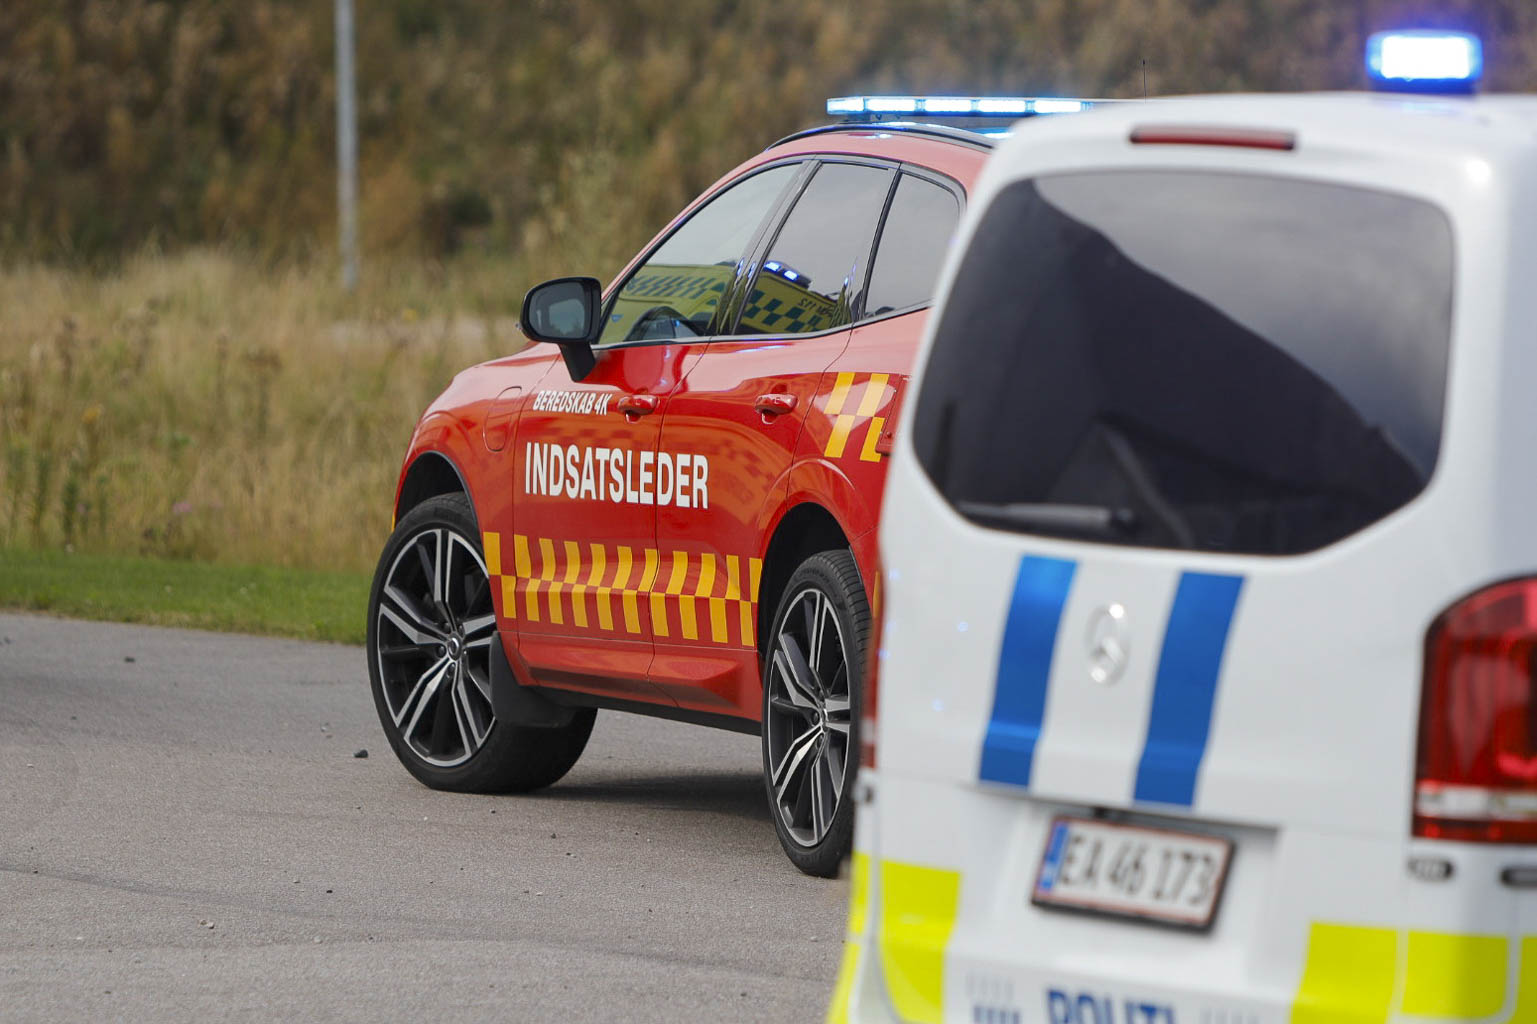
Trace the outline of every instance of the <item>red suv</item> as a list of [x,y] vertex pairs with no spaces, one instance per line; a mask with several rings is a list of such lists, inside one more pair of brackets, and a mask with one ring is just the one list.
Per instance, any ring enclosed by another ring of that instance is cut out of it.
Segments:
[[537,343],[522,353],[464,370],[423,415],[411,440],[398,487],[395,528],[381,556],[370,599],[368,649],[372,690],[387,737],[405,766],[428,786],[459,791],[527,791],[556,782],[578,760],[600,707],[761,734],[765,784],[780,840],[792,861],[806,873],[832,875],[849,847],[861,720],[860,687],[871,627],[877,519],[895,420],[937,277],[970,187],[992,144],[982,133],[931,125],[843,124],[793,135],[732,171],[678,216],[604,292],[592,278],[560,278],[529,292],[521,327]]

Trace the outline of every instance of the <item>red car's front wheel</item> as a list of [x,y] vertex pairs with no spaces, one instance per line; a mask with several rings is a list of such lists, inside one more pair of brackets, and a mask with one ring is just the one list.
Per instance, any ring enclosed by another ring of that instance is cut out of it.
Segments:
[[572,767],[585,747],[595,717],[591,708],[577,711],[569,724],[552,729],[496,721],[492,700],[491,661],[501,655],[489,580],[469,500],[458,494],[431,498],[403,517],[383,550],[370,597],[367,645],[371,685],[380,721],[398,758],[419,780],[435,788],[465,791],[527,791],[554,783]]

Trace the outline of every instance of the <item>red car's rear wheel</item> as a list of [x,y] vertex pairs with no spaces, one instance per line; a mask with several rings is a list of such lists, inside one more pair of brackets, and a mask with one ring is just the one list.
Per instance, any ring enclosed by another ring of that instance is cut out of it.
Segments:
[[831,877],[851,846],[853,819],[853,782],[858,769],[860,693],[871,616],[857,567],[848,550],[820,553],[804,561],[791,578],[776,613],[764,664],[763,771],[776,829],[785,852],[802,872]]

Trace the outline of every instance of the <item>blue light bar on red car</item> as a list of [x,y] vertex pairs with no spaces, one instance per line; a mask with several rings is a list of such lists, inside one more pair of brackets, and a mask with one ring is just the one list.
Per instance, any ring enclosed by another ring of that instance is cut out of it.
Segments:
[[830,98],[825,105],[828,115],[859,118],[895,114],[925,114],[941,117],[1019,118],[1035,115],[1080,112],[1105,101],[1050,97],[970,96],[895,96],[875,95]]
[[1448,93],[1471,93],[1484,71],[1481,41],[1469,33],[1428,30],[1407,30],[1375,33],[1369,38],[1367,46],[1367,67],[1370,77],[1379,88],[1398,91]]

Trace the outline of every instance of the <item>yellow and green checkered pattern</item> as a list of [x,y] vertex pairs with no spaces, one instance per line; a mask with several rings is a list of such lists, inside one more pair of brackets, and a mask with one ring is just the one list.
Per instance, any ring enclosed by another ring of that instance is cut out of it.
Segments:
[[653,636],[659,640],[703,641],[728,646],[755,647],[757,604],[762,566],[761,558],[688,552],[509,534],[510,550],[504,550],[502,533],[485,532],[483,542],[487,568],[500,597],[502,615],[507,619],[598,632],[622,638],[641,634],[641,608],[648,612]]
[[846,310],[838,299],[823,296],[766,271],[759,276],[742,312],[739,330],[743,333],[786,334],[810,333],[835,327],[847,322]]
[[[649,265],[637,273],[624,287],[616,299],[610,322],[631,325],[648,312],[659,307],[669,308],[684,319],[702,325],[712,317],[721,298],[735,271],[734,264],[701,266],[683,265]],[[627,334],[632,327],[625,326],[622,333]]]

